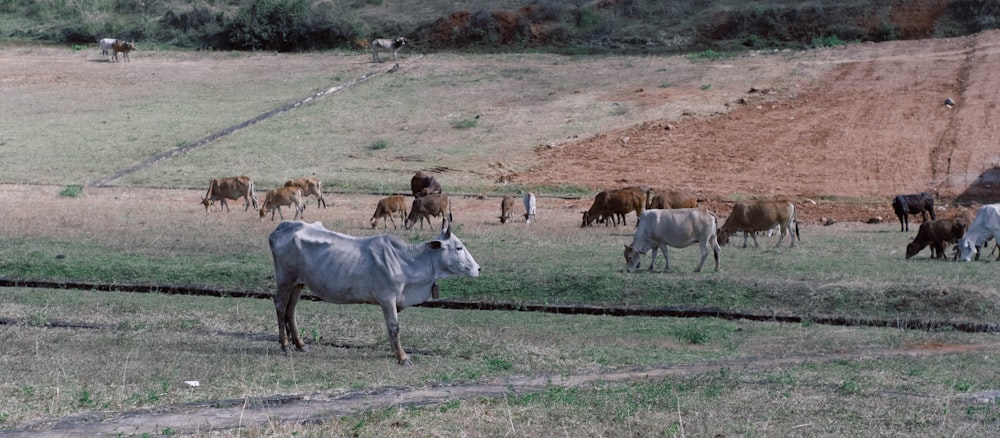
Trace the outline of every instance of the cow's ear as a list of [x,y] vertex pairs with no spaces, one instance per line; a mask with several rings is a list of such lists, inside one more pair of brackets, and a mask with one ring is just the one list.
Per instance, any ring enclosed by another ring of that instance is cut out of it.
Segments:
[[433,250],[439,250],[443,247],[443,243],[441,241],[435,240],[436,241],[431,241],[426,244],[427,247]]

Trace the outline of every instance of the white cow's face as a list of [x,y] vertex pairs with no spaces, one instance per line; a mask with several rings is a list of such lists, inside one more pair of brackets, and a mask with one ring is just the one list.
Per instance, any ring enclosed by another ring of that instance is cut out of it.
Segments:
[[635,250],[629,245],[625,245],[624,254],[626,265],[626,270],[634,270],[640,268],[640,263],[641,253]]
[[481,268],[461,241],[454,235],[450,231],[450,224],[438,239],[427,243],[428,247],[434,250],[439,254],[442,267],[451,274],[456,276],[467,275],[473,277],[480,276]]
[[967,262],[970,261],[977,251],[973,242],[969,239],[963,239],[959,241],[958,245],[960,252],[960,257],[963,262]]

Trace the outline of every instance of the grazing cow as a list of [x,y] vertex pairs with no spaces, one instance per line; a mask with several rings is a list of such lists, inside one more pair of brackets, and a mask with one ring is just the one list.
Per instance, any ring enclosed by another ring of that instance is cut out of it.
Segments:
[[409,214],[404,222],[404,228],[408,230],[416,223],[419,222],[422,230],[425,219],[433,231],[434,229],[430,218],[442,216],[442,228],[445,228],[446,223],[450,223],[451,217],[449,202],[448,197],[442,194],[430,194],[425,196],[414,199]]
[[688,191],[670,191],[662,193],[658,193],[654,194],[652,191],[648,191],[646,209],[664,209],[687,208],[693,208],[697,207],[697,195]]
[[[627,225],[625,221],[625,215],[633,211],[636,212],[637,222],[645,207],[646,203],[646,195],[645,191],[638,187],[628,187],[620,189],[600,192],[596,195],[593,203],[589,210],[583,213],[583,219],[581,227],[588,227],[596,220],[609,218],[614,219],[614,215],[619,215],[623,225]],[[614,225],[617,225],[617,220],[614,220]]]
[[111,50],[113,45],[117,40],[113,38],[103,38],[99,40],[99,44],[101,49],[101,52],[106,61],[108,60],[108,56]]
[[[315,177],[305,177],[303,178],[297,178],[289,180],[284,183],[284,187],[294,186],[300,188],[303,198],[314,195],[317,197],[317,205],[326,208],[327,205],[323,196],[322,189],[322,181]],[[303,203],[303,209],[306,207]]]
[[295,210],[295,215],[292,219],[304,218],[303,199],[302,190],[295,186],[288,186],[270,190],[266,194],[264,200],[260,207],[259,214],[260,220],[263,220],[267,212],[271,213],[271,220],[274,221],[274,214],[276,210],[281,219],[284,220],[281,210],[281,206],[292,206]]
[[775,247],[779,248],[787,233],[790,237],[790,247],[795,247],[795,241],[799,240],[799,231],[794,204],[788,201],[757,201],[753,202],[740,202],[734,205],[733,211],[727,218],[718,233],[718,242],[722,245],[728,244],[729,238],[732,234],[741,231],[745,234],[743,247],[746,248],[748,236],[753,238],[755,247],[759,247],[755,233],[760,232],[765,232],[776,225],[780,226],[781,235]]
[[534,220],[536,213],[536,197],[534,193],[530,192],[524,195],[523,200],[525,211],[524,218],[525,216],[526,223],[530,223],[533,218]]
[[981,206],[977,211],[975,218],[958,243],[961,260],[966,262],[971,260],[974,255],[978,255],[979,251],[978,248],[991,238],[1000,244],[1000,204],[990,204]]
[[357,38],[352,43],[352,48],[357,52],[364,52],[370,50],[370,45],[369,41],[363,38]]
[[464,245],[452,232],[449,225],[436,240],[415,244],[410,244],[393,235],[383,234],[367,237],[355,237],[326,230],[319,221],[311,224],[299,221],[280,222],[268,239],[275,269],[276,292],[274,300],[279,331],[279,341],[282,351],[288,353],[289,337],[296,350],[307,351],[295,321],[295,311],[303,286],[325,301],[337,304],[378,304],[382,309],[388,333],[390,347],[400,365],[413,365],[399,340],[398,312],[437,297],[437,280],[457,276],[479,277],[481,269]]
[[115,40],[111,46],[113,54],[112,59],[117,62],[118,58],[118,54],[121,53],[123,54],[123,58],[127,63],[129,60],[128,53],[133,50],[135,50],[135,46],[134,42],[130,42],[118,40]]
[[649,269],[653,270],[658,249],[662,251],[665,262],[664,272],[669,271],[668,247],[684,248],[698,242],[701,253],[701,259],[694,272],[700,272],[707,257],[710,244],[715,260],[715,272],[719,271],[720,257],[721,250],[716,238],[717,230],[717,219],[714,214],[704,208],[683,208],[681,209],[651,209],[643,212],[631,245],[625,245],[624,255],[627,270],[639,269],[641,255],[652,249],[651,260]]
[[922,223],[919,228],[917,236],[907,245],[905,258],[909,259],[929,245],[931,249],[931,258],[938,258],[946,261],[945,249],[948,244],[956,242],[963,236],[969,225],[965,218],[945,218],[947,219],[934,220]]
[[392,51],[393,55],[393,60],[396,60],[398,51],[404,47],[407,43],[404,37],[398,37],[394,39],[375,39],[370,42],[370,46],[372,51],[372,62],[380,62],[380,59],[378,55],[380,51]]
[[411,190],[414,197],[422,197],[431,194],[439,194],[443,192],[442,187],[434,177],[421,171],[417,171],[411,179]]
[[501,215],[499,218],[502,225],[512,220],[513,215],[512,214],[514,206],[514,200],[513,196],[509,195],[505,195],[501,202]]
[[405,204],[405,198],[400,195],[394,195],[382,199],[378,201],[375,212],[370,220],[371,225],[373,229],[377,227],[378,220],[383,219],[384,228],[387,228],[388,221],[392,221],[395,230],[397,228],[393,216],[394,214],[399,213],[401,221],[405,221],[407,214]]
[[206,195],[201,201],[207,212],[216,199],[220,201],[220,211],[223,209],[230,211],[229,207],[227,203],[227,199],[231,199],[235,200],[242,197],[245,202],[245,211],[249,210],[251,203],[256,211],[258,204],[254,194],[253,183],[249,177],[245,176],[236,176],[232,177],[219,179],[212,179]]
[[924,192],[906,195],[898,195],[892,199],[892,207],[901,224],[901,231],[908,231],[909,219],[909,215],[921,214],[923,222],[928,221],[927,214],[929,212],[931,220],[936,219],[934,209],[934,202],[933,197],[930,193]]

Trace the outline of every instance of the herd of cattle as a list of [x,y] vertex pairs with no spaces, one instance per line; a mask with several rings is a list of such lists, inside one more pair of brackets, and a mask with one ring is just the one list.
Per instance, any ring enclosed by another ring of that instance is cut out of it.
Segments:
[[112,57],[110,61],[118,61],[118,54],[121,53],[123,58],[126,62],[129,61],[128,54],[130,51],[135,50],[135,46],[134,42],[120,40],[112,38],[102,38],[99,42],[102,54],[107,61],[109,53],[111,53]]
[[[371,50],[372,60],[373,63],[382,62],[378,52],[392,52],[393,56],[393,61],[397,59],[398,52],[407,45],[407,40],[403,37],[399,37],[392,39],[385,39],[379,38],[368,41],[360,38],[352,43],[356,50]],[[129,61],[128,54],[130,51],[135,50],[135,45],[134,41],[126,41],[113,38],[102,38],[98,42],[105,60],[112,61],[118,61],[118,54],[121,53],[125,62]],[[108,59],[108,54],[112,54],[112,59]]]
[[[411,179],[412,202],[408,213],[404,195],[394,195],[378,200],[369,224],[376,229],[380,220],[384,228],[398,216],[406,229],[426,221],[433,231],[432,218],[441,217],[441,234],[435,239],[413,245],[390,233],[359,238],[327,230],[319,222],[282,221],[269,236],[277,288],[274,298],[281,350],[288,352],[290,344],[299,351],[307,350],[295,322],[295,309],[304,287],[325,301],[341,304],[362,303],[378,304],[383,312],[391,349],[399,364],[412,364],[400,343],[398,312],[438,296],[437,279],[460,276],[479,276],[481,268],[451,229],[452,214],[449,202],[439,182],[431,175],[418,170]],[[668,247],[683,248],[698,244],[702,255],[694,272],[700,272],[710,251],[713,255],[715,272],[720,268],[720,246],[728,244],[731,235],[742,231],[744,248],[751,237],[757,247],[757,233],[780,231],[779,248],[787,234],[792,248],[800,237],[795,204],[784,200],[762,200],[736,203],[722,225],[714,212],[698,204],[698,197],[687,191],[656,193],[649,188],[636,186],[598,192],[588,210],[582,212],[582,228],[602,223],[608,226],[626,225],[626,214],[636,214],[636,229],[632,242],[624,247],[626,270],[640,269],[640,256],[652,250],[649,270],[654,269],[657,252],[663,252],[665,271],[669,269]],[[923,218],[916,237],[906,247],[907,260],[930,245],[933,258],[945,258],[946,245],[956,243],[955,257],[969,262],[991,238],[1000,242],[1000,204],[982,205],[974,216],[968,209],[951,218],[936,219],[933,197],[927,193],[896,196],[891,203],[904,232],[909,230],[909,215],[921,214]],[[305,197],[316,196],[317,206],[326,207],[321,181],[315,177],[291,179],[281,187],[267,191],[259,204],[250,178],[243,176],[212,180],[201,202],[207,210],[218,200],[221,209],[229,211],[227,200],[244,199],[244,212],[253,206],[261,220],[269,213],[283,217],[281,206],[294,207],[296,220],[304,215]],[[500,224],[512,222],[515,198],[509,195],[502,197]],[[536,218],[536,196],[529,192],[523,197],[526,224]]]

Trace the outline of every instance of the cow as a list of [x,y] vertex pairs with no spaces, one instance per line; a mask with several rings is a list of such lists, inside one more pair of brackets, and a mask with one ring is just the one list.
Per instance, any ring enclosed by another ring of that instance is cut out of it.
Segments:
[[370,50],[370,45],[369,41],[363,38],[359,38],[352,41],[352,48],[357,52],[361,53]]
[[269,236],[268,241],[274,263],[276,288],[274,300],[279,332],[279,343],[283,352],[289,353],[289,338],[297,351],[307,351],[296,324],[295,309],[304,286],[313,294],[328,302],[338,304],[376,304],[381,307],[387,328],[390,347],[400,365],[412,366],[412,362],[400,343],[398,312],[437,297],[437,279],[462,276],[478,277],[481,269],[465,246],[451,231],[450,226],[443,230],[437,239],[417,244],[410,244],[391,234],[383,234],[367,237],[355,237],[326,230],[320,222],[282,221]]
[[[637,222],[646,204],[646,192],[638,187],[628,187],[620,189],[607,191],[603,191],[597,194],[592,205],[588,211],[583,212],[583,218],[581,227],[588,227],[596,220],[603,218],[606,220],[609,218],[614,219],[614,215],[620,215],[623,225],[627,225],[625,222],[625,215],[633,211],[636,213]],[[616,219],[613,224],[617,225]]]
[[693,208],[697,207],[698,198],[695,194],[688,191],[670,191],[662,193],[653,193],[651,190],[647,192],[647,200],[646,209],[663,209],[686,208]]
[[665,262],[664,272],[669,271],[668,247],[685,248],[695,243],[699,244],[701,255],[700,261],[694,272],[700,272],[707,257],[710,245],[715,259],[715,272],[719,271],[721,249],[717,239],[717,217],[705,208],[683,208],[681,209],[651,209],[643,212],[631,245],[625,245],[624,254],[627,270],[639,269],[641,255],[652,249],[650,265],[649,269],[653,271],[658,248],[662,251]]
[[205,196],[201,201],[208,213],[209,208],[216,200],[220,200],[220,211],[223,209],[230,211],[229,207],[227,203],[227,199],[235,199],[244,198],[246,212],[252,204],[255,211],[258,207],[257,199],[254,194],[253,182],[248,176],[236,176],[222,179],[215,178],[210,181],[210,186]]
[[261,221],[265,217],[267,212],[271,212],[271,220],[274,221],[274,214],[276,210],[282,220],[284,220],[281,210],[281,206],[292,206],[295,210],[295,215],[292,219],[304,218],[303,197],[301,189],[295,186],[288,186],[267,191],[259,210],[259,216]]
[[136,48],[134,42],[130,42],[118,40],[113,42],[111,47],[113,54],[112,59],[117,62],[118,58],[118,54],[122,52],[124,61],[128,62],[129,60],[128,53]]
[[434,229],[430,218],[442,216],[442,228],[445,228],[446,223],[450,224],[451,216],[448,196],[441,194],[430,194],[425,196],[414,199],[409,214],[404,222],[404,229],[409,230],[415,223],[419,222],[422,230],[425,219],[433,231]]
[[793,203],[786,201],[755,201],[736,203],[732,211],[718,232],[718,241],[720,245],[727,245],[731,235],[742,230],[744,234],[744,243],[742,247],[746,248],[748,236],[753,238],[755,247],[759,247],[755,233],[760,232],[765,232],[776,225],[780,226],[781,235],[775,247],[779,248],[787,233],[790,237],[790,247],[795,247],[795,240],[800,240],[798,223],[796,219],[796,209]]
[[524,215],[526,223],[530,224],[531,220],[535,218],[536,212],[536,198],[535,193],[529,192],[524,195],[523,200],[525,211]]
[[421,171],[417,171],[411,179],[411,191],[414,197],[422,197],[431,194],[439,194],[443,192],[442,187],[434,177]]
[[393,60],[396,60],[398,51],[404,47],[407,43],[404,37],[398,37],[394,39],[375,39],[370,42],[370,46],[372,51],[372,62],[381,62],[378,53],[381,51],[392,51],[393,55]]
[[[284,187],[294,186],[298,187],[302,192],[302,198],[315,195],[317,198],[317,207],[321,206],[325,209],[327,205],[323,196],[322,189],[322,181],[315,177],[304,177],[289,180],[284,183]],[[303,209],[306,207],[303,203]]]
[[929,245],[931,249],[931,258],[937,258],[946,260],[945,249],[948,244],[956,242],[963,236],[969,225],[965,218],[944,218],[946,219],[934,220],[922,223],[919,228],[917,236],[907,245],[905,258],[909,259]]
[[979,247],[991,238],[1000,244],[1000,204],[988,204],[980,207],[976,213],[975,218],[964,234],[959,240],[958,245],[961,260],[965,262],[970,261],[974,255],[978,255]]
[[921,214],[924,223],[928,220],[927,215],[929,212],[931,220],[936,219],[934,208],[934,202],[933,197],[930,193],[924,192],[914,194],[902,195],[895,196],[892,201],[892,206],[894,211],[900,222],[902,232],[908,231],[909,227],[909,215]]
[[392,221],[395,230],[397,228],[393,215],[399,212],[401,221],[405,221],[407,214],[404,196],[398,195],[394,195],[382,199],[378,201],[375,212],[370,220],[370,223],[373,229],[377,227],[378,220],[383,219],[384,228],[387,228],[388,221]]
[[103,38],[99,40],[99,44],[101,49],[101,52],[105,60],[107,60],[113,45],[118,39],[112,38]]
[[512,221],[513,216],[514,200],[513,196],[509,195],[505,195],[502,199],[501,204],[501,215],[499,218],[502,225],[508,222]]

